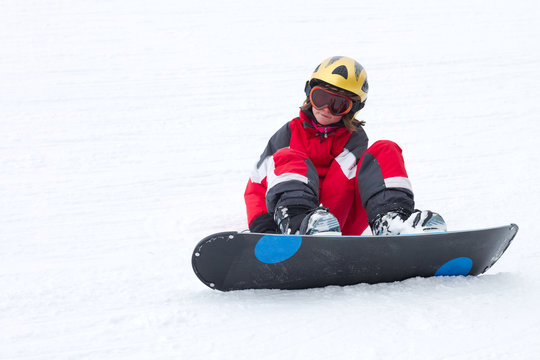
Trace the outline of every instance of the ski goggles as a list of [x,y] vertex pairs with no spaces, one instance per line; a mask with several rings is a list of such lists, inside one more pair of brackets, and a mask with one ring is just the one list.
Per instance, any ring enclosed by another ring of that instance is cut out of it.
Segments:
[[311,104],[318,110],[328,107],[331,113],[336,116],[344,115],[350,111],[353,105],[352,100],[345,96],[331,91],[321,87],[315,86],[311,91],[309,97]]

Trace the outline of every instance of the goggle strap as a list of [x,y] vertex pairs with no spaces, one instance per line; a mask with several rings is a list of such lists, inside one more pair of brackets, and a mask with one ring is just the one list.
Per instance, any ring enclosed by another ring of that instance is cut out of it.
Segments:
[[364,107],[364,103],[363,103],[359,101],[353,101],[353,104],[351,108],[350,112],[354,112],[355,113],[362,109]]
[[304,91],[305,91],[307,97],[308,97],[309,99],[312,88],[310,84],[310,80],[306,81],[305,87]]

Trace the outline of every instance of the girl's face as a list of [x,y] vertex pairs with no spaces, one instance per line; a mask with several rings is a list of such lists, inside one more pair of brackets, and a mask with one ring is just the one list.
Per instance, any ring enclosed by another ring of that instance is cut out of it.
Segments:
[[322,125],[327,126],[333,124],[334,124],[340,121],[342,117],[342,115],[333,115],[330,111],[328,106],[321,108],[323,109],[318,109],[313,106],[312,111],[317,121]]

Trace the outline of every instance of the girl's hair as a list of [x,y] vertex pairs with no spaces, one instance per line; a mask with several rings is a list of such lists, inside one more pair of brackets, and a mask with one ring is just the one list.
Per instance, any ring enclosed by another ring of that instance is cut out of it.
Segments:
[[[363,126],[367,123],[363,120],[359,120],[355,118],[356,113],[351,111],[343,116],[342,119],[345,127],[351,132],[356,131],[358,127]],[[360,101],[360,97],[357,95],[336,87],[330,86],[327,84],[317,84],[320,86],[327,88],[332,91],[336,92],[348,97],[353,101]],[[301,107],[302,110],[307,111],[312,109],[312,105],[310,101],[309,96],[307,96],[306,99]]]

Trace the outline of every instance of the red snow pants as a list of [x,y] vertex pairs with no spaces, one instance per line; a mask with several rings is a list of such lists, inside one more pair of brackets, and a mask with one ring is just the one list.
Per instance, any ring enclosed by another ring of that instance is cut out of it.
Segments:
[[401,149],[396,143],[386,140],[376,142],[365,151],[356,164],[356,158],[346,155],[336,157],[326,169],[317,168],[304,152],[285,147],[274,154],[274,170],[268,174],[268,188],[266,199],[268,211],[272,213],[278,206],[307,205],[311,207],[324,206],[338,219],[343,235],[360,235],[368,226],[368,220],[372,220],[377,215],[400,207],[412,210],[414,206],[412,187],[408,178]]

